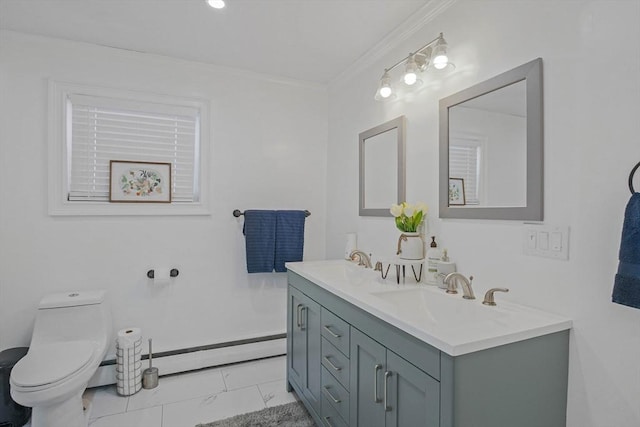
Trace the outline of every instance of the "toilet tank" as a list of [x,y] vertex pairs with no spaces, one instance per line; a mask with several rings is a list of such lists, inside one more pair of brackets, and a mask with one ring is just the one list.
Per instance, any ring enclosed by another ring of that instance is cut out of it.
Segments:
[[107,292],[101,291],[77,291],[47,295],[40,302],[38,307],[31,344],[65,341],[86,340],[102,342],[111,339],[111,316],[109,307],[105,297]]

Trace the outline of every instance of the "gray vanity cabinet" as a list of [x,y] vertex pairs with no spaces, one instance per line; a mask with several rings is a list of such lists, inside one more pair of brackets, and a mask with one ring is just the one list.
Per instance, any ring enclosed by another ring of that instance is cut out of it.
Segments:
[[566,427],[566,416],[569,340],[569,330],[564,330],[456,356],[452,356],[401,330],[290,270],[288,277],[287,350],[287,382],[289,389],[294,389],[320,427]]
[[351,410],[350,425],[366,427],[393,427],[414,426],[435,427],[439,426],[439,399],[440,393],[439,382],[404,359],[353,327],[351,337],[351,379],[352,389],[350,406]]
[[320,413],[321,385],[321,343],[320,320],[320,305],[301,292],[294,288],[289,288],[288,299],[288,337],[287,344],[288,348],[287,369],[289,380],[294,381],[300,388],[303,395],[316,412]]

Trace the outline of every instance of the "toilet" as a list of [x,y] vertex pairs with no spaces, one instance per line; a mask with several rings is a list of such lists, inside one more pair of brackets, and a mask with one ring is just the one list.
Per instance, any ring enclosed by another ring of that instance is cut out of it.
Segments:
[[78,291],[45,296],[40,302],[36,316],[31,342],[28,352],[12,369],[10,377],[11,396],[15,402],[23,406],[32,407],[32,427],[88,427],[83,407],[82,395],[104,357],[111,339],[111,314],[105,298],[105,291]]

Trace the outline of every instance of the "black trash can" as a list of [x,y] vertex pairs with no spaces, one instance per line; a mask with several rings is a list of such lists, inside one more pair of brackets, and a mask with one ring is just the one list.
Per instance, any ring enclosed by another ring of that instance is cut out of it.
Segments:
[[9,382],[11,370],[14,366],[28,351],[28,347],[19,347],[5,350],[0,353],[0,427],[21,427],[28,422],[31,414],[31,408],[24,407],[14,402],[10,395],[10,387]]

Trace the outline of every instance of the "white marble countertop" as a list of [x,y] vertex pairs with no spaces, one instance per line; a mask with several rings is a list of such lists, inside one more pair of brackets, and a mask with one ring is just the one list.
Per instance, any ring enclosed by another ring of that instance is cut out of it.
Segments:
[[399,284],[382,280],[379,273],[343,260],[286,263],[287,268],[341,298],[415,337],[452,356],[456,356],[569,329],[573,326],[570,319],[537,309],[508,302],[500,299],[500,294],[496,294],[497,306],[487,306],[482,304],[483,295],[478,295],[476,300],[464,300],[461,294],[451,295],[434,286],[422,284]]

